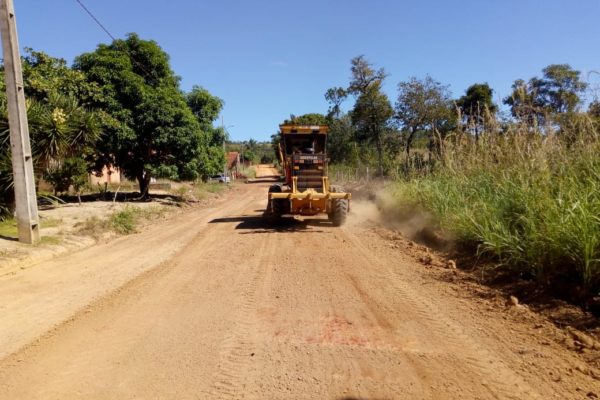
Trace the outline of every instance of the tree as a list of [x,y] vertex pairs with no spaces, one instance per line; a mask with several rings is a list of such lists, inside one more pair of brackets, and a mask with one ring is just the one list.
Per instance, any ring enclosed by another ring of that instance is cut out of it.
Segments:
[[339,87],[335,87],[327,90],[325,94],[325,98],[330,105],[328,112],[328,118],[339,118],[341,111],[341,105],[346,99],[348,95],[346,89]]
[[493,102],[493,89],[486,83],[479,84],[477,83],[470,86],[462,97],[457,100],[456,104],[460,109],[466,124],[473,126],[476,139],[478,139],[480,131],[484,130],[486,119],[489,117],[493,117],[497,111],[497,107]]
[[449,130],[453,127],[456,117],[452,109],[450,93],[448,87],[428,76],[421,80],[413,77],[407,81],[398,83],[398,96],[395,107],[395,117],[407,134],[405,141],[405,148],[407,164],[410,160],[410,151],[414,138],[419,131],[428,131],[431,137],[435,134],[441,134]]
[[299,116],[291,114],[289,119],[284,120],[283,125],[327,125],[327,118],[323,114],[315,113],[310,113]]
[[44,176],[47,181],[53,186],[55,194],[68,192],[69,189],[72,185],[76,192],[80,203],[81,203],[80,190],[88,181],[88,167],[84,159],[80,157],[71,157],[66,159],[60,164],[50,167],[46,172]]
[[224,101],[218,97],[214,96],[207,90],[199,86],[195,85],[190,92],[185,94],[187,103],[199,124],[201,129],[200,136],[200,141],[198,150],[199,154],[199,173],[205,178],[223,171],[225,162],[225,154],[223,149],[223,145],[227,139],[227,135],[223,127],[217,128],[213,127],[213,123],[218,117],[224,105]]
[[362,56],[358,56],[351,60],[351,69],[352,77],[347,91],[355,97],[356,101],[354,106],[350,114],[353,126],[355,127],[359,140],[374,143],[377,153],[378,175],[383,177],[383,170],[384,134],[389,125],[389,121],[393,114],[393,109],[386,94],[382,92],[382,83],[386,76],[385,72],[382,68],[378,70],[374,70],[372,65]]
[[[38,179],[58,169],[62,169],[63,185],[65,181],[78,182],[92,168],[89,164],[96,143],[101,140],[102,128],[102,121],[110,118],[103,111],[93,108],[93,102],[101,98],[101,89],[94,83],[90,83],[82,72],[73,70],[68,67],[65,60],[52,57],[42,52],[26,49],[23,61],[24,88],[27,99],[27,110],[34,168]],[[0,203],[8,204],[12,203],[12,174],[8,142],[9,138],[4,79],[4,74],[0,72],[0,142],[7,146],[0,146],[0,194]],[[62,168],[66,159],[77,157],[78,168]]]
[[328,155],[332,163],[343,163],[347,162],[351,163],[355,163],[360,160],[360,155],[358,151],[358,144],[356,140],[356,136],[350,115],[344,114],[337,118],[332,119],[329,125],[329,130],[327,146],[328,150]]
[[574,70],[567,64],[552,64],[543,69],[543,78],[532,77],[527,83],[522,80],[517,80],[512,84],[513,91],[511,95],[504,99],[504,104],[510,106],[512,115],[516,118],[531,125],[545,123],[549,117],[555,117],[562,114],[575,112],[581,103],[580,95],[586,90],[588,84],[580,80],[580,71]]
[[192,179],[197,177],[202,161],[197,153],[202,141],[199,123],[179,88],[179,79],[171,69],[168,56],[155,41],[142,40],[135,34],[129,34],[125,40],[114,40],[110,45],[100,44],[94,52],[82,54],[75,59],[74,68],[85,73],[90,81],[98,84],[102,89],[102,98],[96,104],[105,109],[115,118],[116,122],[105,126],[105,139],[97,150],[98,169],[107,164],[119,167],[127,176],[138,180],[141,197],[147,197],[150,177],[167,177],[171,179]]
[[544,78],[540,80],[535,81],[538,88],[539,101],[547,106],[555,114],[574,112],[581,102],[580,96],[587,87],[587,83],[580,80],[580,71],[573,70],[568,64],[557,64],[550,65],[543,69]]
[[506,97],[502,102],[510,107],[512,116],[518,120],[530,126],[536,126],[545,119],[545,112],[542,105],[537,102],[534,86],[521,79],[517,79],[512,85],[512,92],[510,96]]
[[194,85],[191,91],[186,94],[187,103],[196,118],[201,125],[211,125],[218,117],[224,106],[224,101],[218,97],[214,96],[206,89],[197,85]]

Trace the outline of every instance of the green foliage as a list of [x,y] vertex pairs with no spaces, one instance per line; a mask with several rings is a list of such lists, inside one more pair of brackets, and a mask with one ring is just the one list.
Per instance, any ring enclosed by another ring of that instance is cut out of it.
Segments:
[[109,164],[120,167],[127,177],[138,179],[141,194],[146,196],[151,176],[175,179],[194,179],[198,174],[202,160],[198,160],[198,150],[202,143],[199,123],[179,88],[179,80],[170,67],[168,55],[153,41],[142,40],[135,34],[129,34],[125,40],[116,40],[110,45],[101,44],[94,52],[82,54],[76,58],[74,66],[76,70],[83,71],[91,82],[98,84],[102,89],[102,99],[95,104],[105,109],[118,122],[105,126],[106,136],[97,149],[97,169]]
[[49,168],[43,177],[53,186],[55,193],[67,193],[69,189],[72,185],[76,192],[80,192],[80,189],[88,182],[88,170],[86,162],[82,158],[76,157],[66,158],[61,164]]
[[384,165],[384,135],[394,111],[387,96],[382,90],[382,85],[386,75],[384,69],[374,70],[371,64],[361,55],[351,60],[351,69],[352,77],[347,92],[353,95],[356,100],[350,115],[359,142],[374,144],[377,154],[378,174],[383,177]]
[[[108,118],[106,114],[96,109],[91,108],[92,103],[100,99],[101,91],[97,85],[87,81],[85,74],[68,68],[64,60],[51,57],[44,53],[27,49],[23,61],[23,69],[31,145],[35,171],[38,178],[48,174],[50,167],[62,163],[62,159],[76,156],[87,161],[92,159],[93,149],[101,137],[103,120]],[[9,209],[8,205],[12,203],[12,167],[10,162],[8,122],[3,74],[0,74],[0,145],[0,191],[3,195],[0,199],[0,213]]]
[[223,100],[215,96],[211,95],[209,91],[195,84],[189,93],[186,93],[186,101],[199,123],[204,127],[207,125],[210,126],[218,117],[224,105]]
[[573,70],[568,64],[557,64],[547,66],[543,71],[543,78],[534,77],[527,82],[520,79],[515,81],[512,86],[513,93],[502,101],[511,108],[511,112],[514,117],[530,125],[542,125],[546,123],[549,117],[564,113],[571,113],[576,111],[581,102],[580,97],[587,87],[586,83],[580,80],[580,71]]
[[328,112],[328,118],[339,118],[341,113],[341,105],[346,99],[348,95],[347,90],[343,88],[339,87],[335,87],[327,90],[325,94],[325,98],[330,105]]
[[410,158],[410,152],[413,141],[420,132],[424,132],[432,143],[436,137],[440,138],[455,126],[456,117],[451,100],[449,89],[429,76],[421,80],[414,77],[405,82],[400,82],[398,86],[398,96],[395,108],[395,117],[403,129],[405,149],[407,156],[407,162]]
[[109,220],[109,224],[114,231],[121,234],[127,234],[134,233],[136,229],[137,221],[138,214],[140,209],[136,207],[129,206],[124,209],[120,211],[114,213],[110,216]]
[[6,218],[0,219],[0,236],[6,237],[9,238],[17,238],[18,236],[16,221],[14,218],[8,217],[4,217]]
[[476,137],[481,130],[485,129],[485,121],[494,118],[498,108],[493,102],[493,89],[486,83],[482,84],[473,84],[467,89],[465,95],[458,99],[456,103],[460,110],[463,117],[464,121],[468,126],[472,126]]
[[199,175],[205,178],[215,174],[223,170],[225,162],[225,154],[222,149],[223,145],[227,138],[227,134],[224,128],[214,128],[212,123],[216,120],[224,105],[223,100],[210,94],[206,89],[195,85],[190,93],[186,93],[186,100],[189,107],[199,123],[201,131],[201,137],[200,144],[198,148],[198,159],[199,163],[198,168]]
[[236,151],[240,153],[240,160],[243,164],[249,162],[253,164],[263,163],[264,164],[270,164],[275,162],[275,156],[270,142],[259,142],[251,138],[247,141],[239,142],[231,142],[227,144],[227,151]]
[[600,149],[600,142],[594,131],[579,129],[579,144],[566,142],[561,134],[533,135],[526,129],[514,128],[500,136],[487,132],[480,139],[481,144],[472,141],[448,142],[447,165],[433,174],[397,183],[393,191],[397,207],[421,207],[433,215],[443,229],[450,233],[460,242],[478,248],[479,254],[489,256],[498,261],[500,265],[539,280],[541,284],[573,290],[580,296],[595,295],[600,289],[600,218],[600,163],[596,154]]
[[327,118],[323,114],[315,113],[309,113],[300,116],[290,115],[290,118],[283,121],[282,125],[327,125]]
[[470,118],[476,117],[482,114],[484,110],[487,110],[493,114],[497,111],[497,107],[493,102],[493,89],[486,83],[481,84],[474,84],[467,88],[465,95],[457,100],[457,106],[461,108],[462,114]]
[[160,217],[165,214],[165,209],[158,206],[146,208],[142,208],[129,205],[119,211],[114,212],[109,218],[107,223],[109,228],[119,234],[128,234],[135,233],[141,221],[155,219]]
[[43,52],[36,51],[27,47],[23,60],[23,75],[25,83],[25,94],[27,99],[31,99],[42,103],[47,102],[52,103],[49,99],[59,94],[63,96],[76,99],[84,108],[102,99],[102,92],[99,86],[93,82],[88,81],[86,75],[80,71],[75,70],[68,67],[64,59],[52,57]]

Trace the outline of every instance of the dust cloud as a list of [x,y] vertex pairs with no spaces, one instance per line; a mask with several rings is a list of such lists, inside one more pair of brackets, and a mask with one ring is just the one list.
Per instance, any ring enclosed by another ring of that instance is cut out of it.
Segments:
[[365,196],[360,194],[356,198],[351,201],[350,211],[347,224],[350,227],[367,224],[379,225],[398,232],[404,236],[411,239],[433,245],[437,247],[446,245],[448,241],[442,237],[438,231],[434,218],[428,213],[416,206],[398,204],[398,200],[394,198],[391,194],[384,189],[381,189],[374,193],[370,193]]

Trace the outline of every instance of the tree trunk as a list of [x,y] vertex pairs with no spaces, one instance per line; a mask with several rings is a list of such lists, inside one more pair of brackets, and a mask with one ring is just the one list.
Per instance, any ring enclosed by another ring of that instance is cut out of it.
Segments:
[[406,173],[408,173],[410,168],[410,151],[412,144],[412,142],[416,133],[417,129],[417,127],[411,127],[410,130],[409,136],[407,137],[405,150],[406,152],[406,156],[405,165]]
[[383,177],[383,145],[381,135],[380,133],[377,138],[377,142],[376,144],[378,156],[378,175],[379,177]]
[[149,192],[150,176],[147,172],[143,170],[142,172],[138,174],[137,178],[139,185],[140,191],[140,195],[139,199],[142,200],[147,200],[149,197]]

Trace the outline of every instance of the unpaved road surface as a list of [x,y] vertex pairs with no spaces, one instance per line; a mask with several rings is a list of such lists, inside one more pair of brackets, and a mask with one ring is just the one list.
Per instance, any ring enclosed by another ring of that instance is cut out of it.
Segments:
[[[0,282],[0,355],[0,399],[555,399],[585,399],[598,392],[599,381],[577,369],[579,358],[543,336],[545,324],[515,316],[522,311],[495,309],[470,300],[450,288],[449,283],[436,280],[403,249],[389,245],[370,223],[354,215],[346,226],[334,229],[326,221],[308,222],[293,220],[274,226],[262,219],[268,184],[241,185],[229,193],[229,199],[208,210],[193,210],[165,225],[54,261],[51,267],[42,264]],[[50,320],[63,323],[49,327]]]

